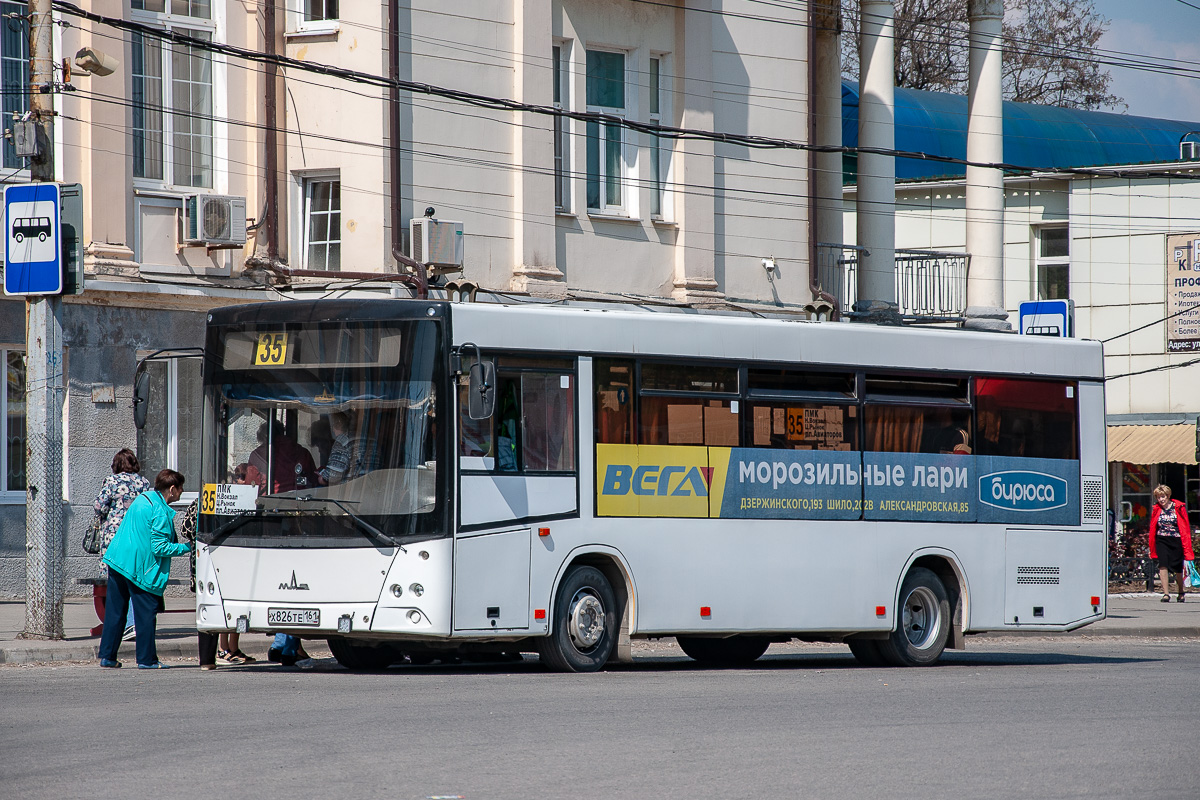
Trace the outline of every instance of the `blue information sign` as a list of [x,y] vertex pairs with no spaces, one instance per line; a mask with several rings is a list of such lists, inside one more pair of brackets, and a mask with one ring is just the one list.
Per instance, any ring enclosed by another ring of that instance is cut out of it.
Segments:
[[5,249],[4,290],[6,295],[48,295],[61,294],[63,289],[62,253],[60,227],[60,203],[59,186],[54,183],[8,185],[4,192],[5,218]]

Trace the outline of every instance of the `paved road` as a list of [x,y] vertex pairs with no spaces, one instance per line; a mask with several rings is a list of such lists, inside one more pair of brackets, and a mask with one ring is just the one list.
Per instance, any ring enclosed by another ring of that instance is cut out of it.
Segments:
[[699,670],[666,645],[643,646],[635,666],[594,675],[547,675],[533,661],[501,667],[400,667],[381,674],[353,674],[331,666],[313,672],[258,666],[203,672],[189,666],[162,672],[102,670],[90,665],[0,667],[0,783],[5,797],[38,798],[123,796],[157,797],[420,798],[460,796],[473,800],[544,798],[1072,798],[1185,797],[1193,790],[1195,699],[1200,697],[1200,640],[1062,639],[972,640],[972,651],[948,654],[943,665],[932,669],[860,669],[841,645],[777,646],[752,669]]

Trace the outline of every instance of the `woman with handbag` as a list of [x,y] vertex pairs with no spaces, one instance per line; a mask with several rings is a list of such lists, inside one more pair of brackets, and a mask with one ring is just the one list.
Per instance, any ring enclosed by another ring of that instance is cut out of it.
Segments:
[[1168,573],[1175,573],[1178,589],[1177,602],[1185,602],[1184,561],[1192,561],[1194,557],[1191,539],[1191,531],[1186,508],[1182,502],[1171,499],[1171,488],[1161,484],[1152,491],[1155,502],[1151,515],[1149,538],[1150,557],[1157,559],[1163,594],[1161,602],[1168,603],[1170,599]]
[[[101,557],[99,578],[107,578],[107,568],[103,561],[103,557],[130,506],[136,498],[150,488],[150,481],[140,474],[141,465],[133,451],[124,447],[114,455],[111,467],[113,473],[106,477],[93,504],[95,515],[93,526],[97,528],[98,549],[94,551]],[[133,608],[131,602],[127,614],[130,623],[123,633],[124,641],[135,637]],[[85,536],[85,550],[87,540]]]

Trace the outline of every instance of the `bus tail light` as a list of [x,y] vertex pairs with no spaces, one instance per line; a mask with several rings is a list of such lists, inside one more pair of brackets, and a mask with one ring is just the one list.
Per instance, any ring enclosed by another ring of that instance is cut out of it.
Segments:
[[534,614],[534,620],[546,620],[546,609],[535,609]]
[[705,618],[711,617],[711,607],[707,606],[702,606],[700,609],[700,617]]
[[1090,601],[1091,601],[1091,605],[1095,606],[1099,606],[1100,602],[1099,596],[1091,596]]
[[548,537],[550,534],[550,527],[540,527],[536,530],[538,530],[538,537]]
[[886,616],[886,606],[875,606],[875,612],[876,616]]

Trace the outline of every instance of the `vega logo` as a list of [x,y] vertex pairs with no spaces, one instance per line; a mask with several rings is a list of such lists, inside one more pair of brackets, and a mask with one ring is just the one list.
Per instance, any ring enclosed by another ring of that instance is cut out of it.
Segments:
[[984,504],[1005,510],[1027,512],[1045,511],[1066,506],[1068,499],[1068,482],[1059,477],[1038,472],[1013,470],[986,474],[979,478],[980,500]]
[[643,465],[636,467],[626,464],[608,464],[600,494],[611,496],[622,496],[632,494],[644,496],[707,497],[712,478],[712,468],[698,467]]

